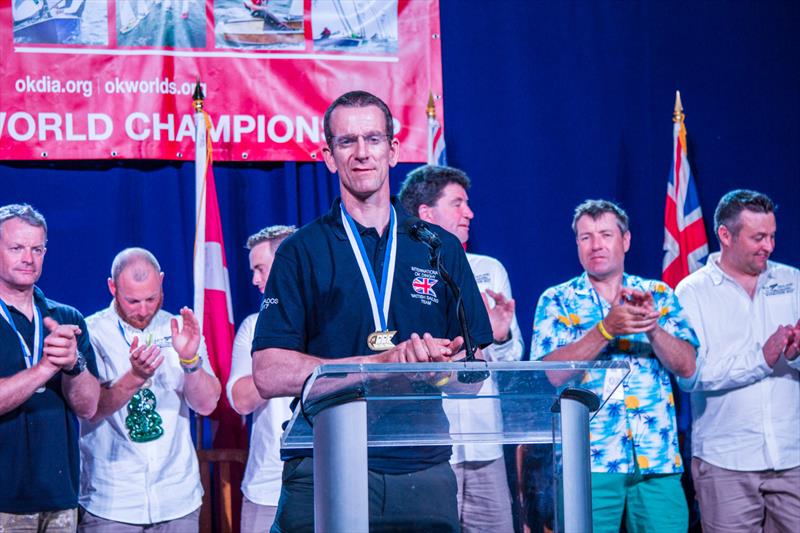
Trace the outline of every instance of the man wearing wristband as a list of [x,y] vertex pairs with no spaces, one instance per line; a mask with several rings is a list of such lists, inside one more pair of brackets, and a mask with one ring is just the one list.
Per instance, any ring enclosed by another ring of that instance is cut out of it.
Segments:
[[686,378],[694,373],[698,341],[671,289],[661,282],[624,273],[624,257],[631,244],[627,213],[614,203],[603,200],[587,200],[576,208],[572,225],[576,238],[579,260],[585,271],[582,275],[547,290],[540,296],[535,315],[531,359],[553,361],[627,361],[632,371],[622,384],[608,397],[616,382],[614,373],[598,374],[587,372],[581,386],[590,389],[607,401],[591,422],[592,507],[594,532],[619,531],[624,514],[628,531],[685,532],[688,526],[688,511],[680,480],[683,469],[678,445],[673,393],[669,373]]
[[[511,503],[502,444],[455,445],[450,462],[457,477],[459,513],[463,533],[491,530],[497,533],[514,531]],[[470,187],[470,179],[462,170],[449,167],[425,165],[410,172],[403,184],[399,196],[404,208],[411,214],[439,226],[455,235],[465,247],[473,214],[469,206],[467,192]],[[493,343],[482,350],[483,358],[488,361],[519,361],[523,352],[523,343],[515,313],[515,302],[512,297],[510,283],[505,268],[497,259],[488,256],[468,253],[467,258],[486,307],[493,333]],[[444,406],[452,429],[457,432],[478,433],[497,431],[503,426],[499,400],[485,398],[471,402],[445,401]],[[480,395],[497,396],[497,386],[494,379],[487,379],[481,388]]]
[[97,412],[90,420],[81,422],[80,450],[82,463],[80,499],[81,511],[79,531],[143,531],[155,523],[164,531],[198,531],[202,490],[197,459],[190,433],[190,408],[202,415],[210,414],[216,406],[221,385],[210,369],[198,321],[190,309],[183,307],[178,318],[162,310],[164,276],[156,259],[149,251],[139,248],[129,248],[119,253],[113,261],[108,286],[114,299],[109,307],[87,318],[102,386]]

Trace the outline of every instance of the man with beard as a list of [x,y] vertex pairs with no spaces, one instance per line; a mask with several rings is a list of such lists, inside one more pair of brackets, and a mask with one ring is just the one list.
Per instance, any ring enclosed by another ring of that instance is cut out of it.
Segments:
[[755,531],[800,531],[800,357],[800,270],[768,260],[775,247],[776,224],[774,203],[764,194],[748,190],[734,190],[723,196],[715,212],[715,230],[722,251],[710,255],[705,266],[684,279],[675,290],[700,340],[696,371],[688,378],[679,380],[680,387],[691,392],[692,419],[692,472],[704,532]]
[[13,204],[0,207],[0,364],[0,531],[31,531],[65,533],[74,531],[77,521],[77,504],[79,471],[75,415],[86,418],[95,413],[99,391],[96,375],[95,359],[82,316],[73,308],[48,299],[35,284],[41,276],[47,241],[47,225],[43,216],[28,204]]
[[198,530],[202,491],[197,460],[190,433],[189,408],[202,415],[209,415],[214,409],[220,394],[220,384],[210,369],[198,322],[191,310],[184,307],[177,318],[162,310],[164,276],[156,259],[149,251],[139,248],[129,248],[119,253],[113,261],[108,286],[113,298],[111,306],[87,318],[92,344],[97,354],[99,375],[102,386],[97,412],[89,421],[82,423],[80,447],[82,463],[80,504],[83,509],[79,531],[141,532],[157,523],[161,532],[188,532]]

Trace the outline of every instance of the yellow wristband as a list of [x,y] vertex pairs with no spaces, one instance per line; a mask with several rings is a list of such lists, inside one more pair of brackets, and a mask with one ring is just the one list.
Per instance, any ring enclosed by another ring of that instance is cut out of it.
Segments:
[[612,341],[614,338],[607,330],[604,325],[603,320],[602,320],[597,323],[597,328],[603,337],[604,338],[608,341]]
[[191,359],[187,359],[179,358],[179,360],[181,364],[186,366],[190,365],[194,365],[199,359],[199,353],[192,358]]
[[439,388],[444,386],[449,383],[450,379],[451,379],[451,375],[448,375],[443,377],[434,383],[432,384],[436,387]]

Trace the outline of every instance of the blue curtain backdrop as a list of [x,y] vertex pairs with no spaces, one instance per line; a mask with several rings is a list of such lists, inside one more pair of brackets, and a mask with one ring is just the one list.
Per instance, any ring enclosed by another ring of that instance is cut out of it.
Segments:
[[[536,300],[545,288],[580,272],[570,224],[572,208],[586,197],[602,197],[620,201],[632,218],[633,244],[626,263],[628,271],[658,279],[661,269],[665,191],[672,150],[672,112],[675,90],[681,90],[687,117],[689,156],[701,198],[712,249],[717,247],[710,227],[715,203],[729,189],[748,186],[770,194],[779,204],[776,260],[800,266],[800,218],[795,207],[800,195],[800,35],[800,4],[793,2],[552,2],[522,1],[468,2],[441,0],[446,136],[449,162],[468,171],[474,181],[470,200],[476,214],[469,249],[498,257],[508,268],[527,343]],[[0,203],[31,202],[46,215],[51,229],[41,286],[50,297],[73,304],[87,315],[110,302],[105,282],[113,255],[125,246],[139,245],[153,250],[166,273],[166,309],[192,304],[191,267],[194,226],[193,164],[150,161],[37,163],[0,161]],[[326,210],[338,192],[337,180],[320,164],[247,163],[215,165],[237,324],[259,305],[259,293],[250,286],[246,252],[242,247],[247,235],[270,223],[306,223]],[[392,177],[393,191],[413,165],[399,165]],[[225,94],[213,94],[206,103],[210,109],[227,105]]]

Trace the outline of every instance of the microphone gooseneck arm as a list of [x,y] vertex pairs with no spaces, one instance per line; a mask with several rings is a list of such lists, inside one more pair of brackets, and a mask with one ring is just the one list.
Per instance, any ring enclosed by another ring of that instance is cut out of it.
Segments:
[[[431,266],[436,269],[456,299],[457,315],[462,336],[464,341],[465,355],[463,362],[486,362],[475,357],[476,347],[473,346],[469,332],[465,309],[462,297],[462,291],[452,278],[443,263],[441,256],[441,241],[436,233],[430,230],[424,222],[415,218],[409,221],[409,232],[412,238],[426,245],[429,251]],[[465,370],[458,371],[458,381],[462,383],[477,383],[488,379],[490,375],[487,370]]]
[[454,281],[445,267],[441,259],[441,255],[439,247],[429,247],[431,265],[438,271],[440,275],[454,295],[456,299],[457,314],[466,353],[464,361],[476,361],[475,354],[476,349],[472,344],[471,338],[469,333],[465,310],[460,288]]

